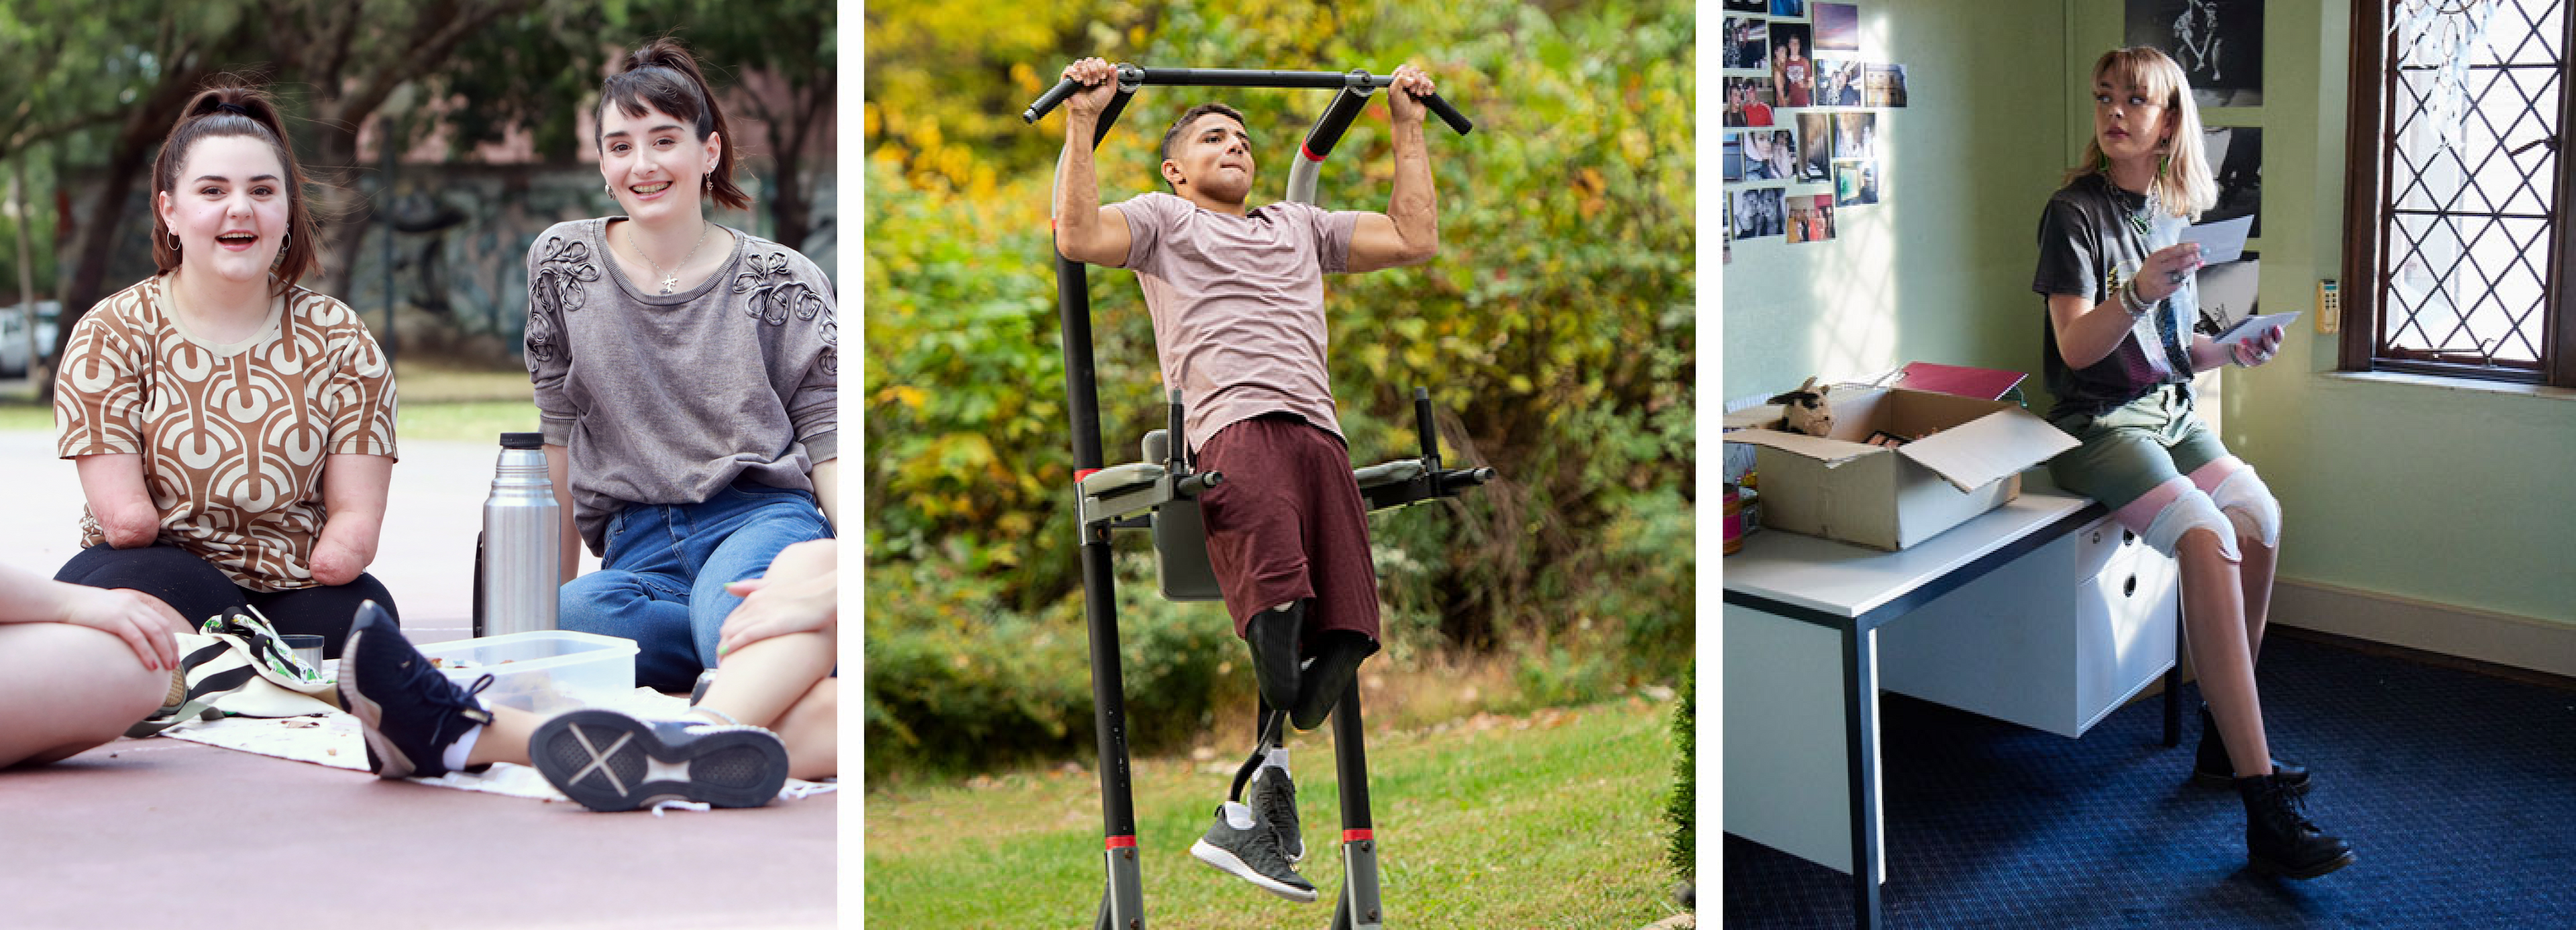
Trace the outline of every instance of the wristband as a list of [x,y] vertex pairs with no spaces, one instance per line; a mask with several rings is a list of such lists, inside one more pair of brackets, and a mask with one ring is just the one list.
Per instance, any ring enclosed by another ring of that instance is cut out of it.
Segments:
[[2123,284],[2118,291],[2123,309],[2134,319],[2143,318],[2153,309],[2154,304],[2146,301],[2137,293],[2136,282],[2132,280]]

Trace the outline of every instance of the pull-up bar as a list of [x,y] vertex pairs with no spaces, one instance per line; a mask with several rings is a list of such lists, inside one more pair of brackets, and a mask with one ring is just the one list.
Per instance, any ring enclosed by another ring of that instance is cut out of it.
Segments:
[[[1393,85],[1393,75],[1373,75],[1364,70],[1340,72],[1183,68],[1151,68],[1123,63],[1116,65],[1120,90],[1125,94],[1143,86],[1204,86],[1352,90],[1366,93]],[[1086,84],[1065,78],[1023,111],[1024,122],[1034,123]],[[1438,94],[1420,96],[1425,106],[1461,135],[1471,132],[1474,124]]]

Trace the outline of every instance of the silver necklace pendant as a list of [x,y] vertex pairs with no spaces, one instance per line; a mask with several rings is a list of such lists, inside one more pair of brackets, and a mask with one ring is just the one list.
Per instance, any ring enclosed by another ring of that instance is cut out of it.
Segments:
[[669,295],[675,292],[678,281],[677,276],[669,276],[662,279],[660,294],[665,295]]

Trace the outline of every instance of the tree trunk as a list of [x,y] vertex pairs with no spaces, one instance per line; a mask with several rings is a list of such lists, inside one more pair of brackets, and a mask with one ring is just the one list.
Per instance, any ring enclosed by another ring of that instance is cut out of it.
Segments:
[[810,193],[801,172],[802,159],[817,116],[829,110],[835,89],[831,75],[827,74],[815,82],[806,106],[796,106],[791,86],[786,120],[770,119],[765,126],[776,177],[769,186],[768,199],[773,219],[773,239],[789,249],[801,251],[803,242],[813,229]]
[[360,189],[357,134],[358,122],[369,114],[350,115],[343,112],[332,119],[315,119],[316,149],[309,163],[327,181],[316,218],[330,218],[320,223],[324,263],[318,290],[353,305],[352,292],[359,249],[374,215],[375,203]]
[[[59,360],[69,343],[77,322],[103,295],[103,284],[126,202],[134,185],[146,172],[164,134],[201,79],[203,71],[194,67],[172,72],[129,117],[114,142],[87,226],[79,231],[75,253],[79,258],[65,288],[52,355]],[[50,379],[39,387],[39,399],[50,404],[54,391]]]

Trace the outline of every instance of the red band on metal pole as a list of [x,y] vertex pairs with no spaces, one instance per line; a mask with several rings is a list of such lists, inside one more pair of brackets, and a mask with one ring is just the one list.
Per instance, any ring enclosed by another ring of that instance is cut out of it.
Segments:
[[1078,469],[1075,476],[1077,483],[1102,470],[1095,468],[1093,469]]
[[1134,848],[1138,845],[1135,837],[1131,835],[1123,836],[1110,836],[1106,838],[1105,845],[1107,849]]
[[1373,829],[1345,829],[1343,833],[1343,842],[1350,842],[1363,841],[1373,839]]
[[1300,150],[1300,154],[1308,160],[1320,163],[1326,157],[1315,153],[1303,143],[1301,143]]

